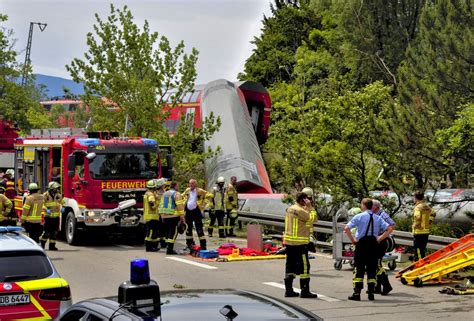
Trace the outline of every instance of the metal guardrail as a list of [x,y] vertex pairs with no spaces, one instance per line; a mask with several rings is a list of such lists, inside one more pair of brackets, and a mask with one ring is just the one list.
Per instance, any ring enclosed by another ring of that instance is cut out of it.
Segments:
[[[284,216],[280,215],[264,213],[256,213],[245,211],[239,211],[239,219],[246,222],[255,221],[261,224],[276,227],[284,228]],[[453,238],[430,235],[427,248],[437,250],[457,240],[458,239]],[[393,234],[397,245],[413,246],[413,233],[402,231],[394,231]],[[318,232],[333,235],[333,223],[329,221],[319,221],[314,223],[315,231]],[[328,246],[332,246],[329,242],[318,242],[318,245]],[[338,227],[342,228],[346,225],[342,223],[338,223]]]

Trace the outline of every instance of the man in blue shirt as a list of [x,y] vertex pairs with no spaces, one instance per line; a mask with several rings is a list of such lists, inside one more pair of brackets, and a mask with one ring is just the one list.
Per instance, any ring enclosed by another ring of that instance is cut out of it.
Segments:
[[[386,238],[381,242],[379,243],[378,260],[376,276],[377,282],[375,289],[375,293],[386,295],[393,289],[389,281],[388,276],[382,264],[384,255],[388,251],[392,250],[387,248],[394,246],[394,242],[392,236]],[[379,200],[373,199],[372,212],[381,218],[393,228],[395,227],[395,223],[391,217],[385,211],[381,209],[381,204]],[[390,241],[393,244],[389,244]]]
[[[345,226],[344,231],[355,246],[354,259],[355,264],[353,281],[354,293],[347,298],[350,300],[360,301],[360,294],[363,287],[363,280],[365,272],[367,272],[368,296],[368,300],[374,300],[374,292],[376,283],[377,257],[378,244],[390,234],[393,229],[391,226],[378,216],[373,214],[371,211],[373,205],[372,200],[368,198],[364,198],[361,202],[361,209],[363,212],[353,217],[349,223]],[[354,239],[351,229],[358,228]]]

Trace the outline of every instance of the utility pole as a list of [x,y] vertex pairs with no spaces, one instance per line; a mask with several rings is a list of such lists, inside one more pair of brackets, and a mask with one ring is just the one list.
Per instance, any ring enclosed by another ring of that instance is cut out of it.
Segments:
[[35,24],[37,24],[42,33],[45,29],[47,25],[46,23],[32,22],[30,22],[30,26],[28,40],[25,57],[24,67],[22,80],[21,85],[25,87],[27,80],[28,69],[31,61],[30,60],[31,49],[32,43],[33,29]]

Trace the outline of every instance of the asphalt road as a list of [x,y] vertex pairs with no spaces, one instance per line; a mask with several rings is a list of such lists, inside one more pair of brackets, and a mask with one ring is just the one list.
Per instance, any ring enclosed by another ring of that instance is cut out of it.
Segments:
[[[285,263],[283,259],[236,262],[210,262],[188,256],[166,256],[163,251],[156,253],[146,253],[143,246],[111,243],[104,244],[94,243],[85,247],[76,247],[58,242],[59,252],[47,252],[59,272],[70,284],[74,302],[90,298],[116,295],[119,284],[129,278],[130,259],[145,257],[149,260],[151,278],[157,281],[161,290],[192,289],[209,289],[236,288],[256,291],[292,302],[313,312],[326,320],[375,320],[379,321],[402,320],[474,320],[474,296],[450,296],[438,293],[442,286],[426,286],[419,288],[402,285],[391,273],[390,277],[394,290],[390,295],[384,297],[377,295],[375,301],[369,302],[364,291],[361,302],[347,301],[347,296],[351,294],[352,280],[352,271],[349,265],[344,265],[341,271],[336,271],[333,267],[333,261],[329,254],[317,254],[311,261],[311,290],[319,294],[319,299],[284,298],[283,279]],[[215,248],[219,244],[230,241],[239,246],[246,247],[246,241],[241,239],[230,239],[226,240],[213,238],[208,247]],[[184,240],[179,238],[176,248],[183,248]],[[295,280],[294,287],[299,289],[299,284]]]

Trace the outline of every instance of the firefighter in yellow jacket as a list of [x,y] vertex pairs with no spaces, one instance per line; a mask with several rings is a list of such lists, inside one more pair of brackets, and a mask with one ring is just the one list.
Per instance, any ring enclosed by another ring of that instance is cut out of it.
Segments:
[[[317,222],[317,213],[315,209],[316,206],[314,198],[314,193],[311,187],[306,187],[302,189],[302,193],[306,194],[306,195],[310,202],[310,204],[307,208],[309,212],[309,216],[310,216],[307,222],[306,223],[307,228],[309,229],[310,235],[316,236],[315,235],[314,229],[313,225],[316,220]],[[315,243],[309,241],[308,246],[308,250],[313,253],[316,252]],[[315,236],[314,239],[315,241]]]
[[185,219],[188,227],[186,233],[186,243],[188,248],[191,249],[194,244],[193,235],[193,226],[194,224],[200,243],[201,250],[206,250],[206,239],[204,234],[202,218],[203,220],[203,212],[207,203],[214,196],[205,190],[197,187],[197,181],[194,179],[190,179],[188,188],[184,191],[183,195],[185,207]]
[[178,254],[174,249],[175,242],[178,232],[178,225],[180,222],[184,223],[184,201],[180,193],[177,191],[178,187],[178,182],[171,182],[170,185],[169,190],[164,193],[161,199],[159,209],[159,213],[163,221],[165,233],[166,233],[167,255],[173,255]]
[[13,207],[13,203],[4,195],[6,188],[2,185],[0,185],[0,226],[8,226],[10,221],[9,215]]
[[236,222],[238,218],[237,207],[238,209],[238,195],[236,187],[237,183],[237,176],[232,176],[228,185],[225,191],[225,195],[226,215],[227,213],[226,220],[226,236],[235,237],[234,230],[233,230]]
[[226,212],[225,201],[225,177],[219,176],[216,182],[216,186],[213,187],[212,196],[213,194],[212,201],[210,204],[210,221],[209,225],[208,230],[209,237],[212,237],[213,232],[213,228],[217,219],[218,226],[218,233],[220,238],[225,238],[225,228],[224,224]]
[[39,193],[39,186],[35,183],[29,183],[28,188],[30,195],[27,196],[22,212],[22,221],[28,236],[36,242],[39,243],[39,239],[42,232],[41,217],[44,204],[44,195]]
[[145,242],[146,252],[155,252],[159,251],[158,244],[159,239],[158,234],[160,223],[158,210],[159,206],[159,201],[156,197],[157,182],[154,180],[149,180],[147,183],[147,190],[144,195],[143,200],[143,205],[144,217],[146,228],[146,233]]
[[312,230],[308,228],[307,224],[310,219],[310,212],[312,208],[310,201],[305,193],[299,192],[296,196],[296,203],[286,210],[284,239],[286,247],[286,254],[285,277],[284,281],[285,285],[285,297],[294,297],[299,295],[293,290],[292,283],[297,274],[300,276],[300,285],[301,289],[300,298],[317,298],[317,294],[311,293],[309,285],[310,281],[310,265],[308,255],[308,244],[310,240],[310,234]]
[[424,257],[425,257],[425,252],[430,232],[430,228],[434,220],[436,214],[432,208],[424,201],[424,193],[420,191],[416,191],[413,196],[414,196],[415,207],[413,217],[412,233],[414,237],[414,260],[416,261]]
[[49,250],[55,251],[59,249],[56,248],[56,241],[59,228],[60,216],[63,199],[59,191],[60,186],[58,182],[53,181],[48,183],[48,190],[43,194],[44,198],[44,204],[45,212],[43,232],[40,238],[42,248],[45,248],[46,243],[49,238]]

